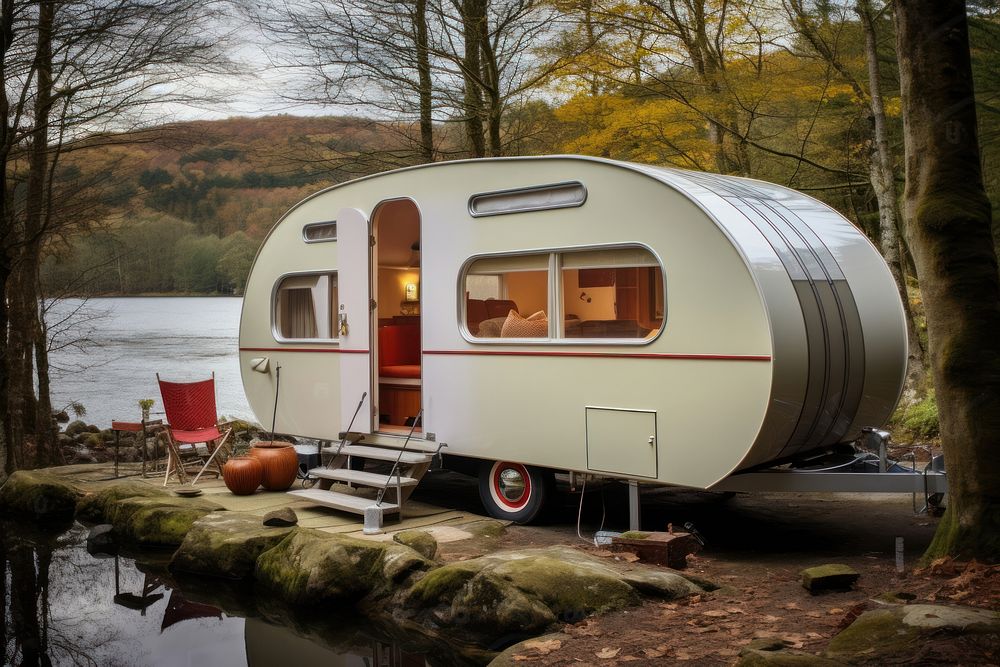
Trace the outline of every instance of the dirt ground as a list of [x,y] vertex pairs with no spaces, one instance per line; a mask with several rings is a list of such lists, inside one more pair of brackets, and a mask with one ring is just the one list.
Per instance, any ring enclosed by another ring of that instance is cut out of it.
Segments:
[[[734,497],[686,492],[664,491],[643,497],[642,529],[665,530],[668,522],[678,528],[690,521],[706,541],[700,554],[689,559],[686,573],[715,583],[720,590],[672,603],[650,601],[639,607],[585,620],[562,630],[568,638],[536,643],[517,657],[519,662],[552,665],[664,664],[731,665],[744,647],[759,638],[773,639],[793,648],[818,654],[831,638],[864,611],[879,606],[878,596],[896,595],[898,600],[957,604],[1000,609],[1000,567],[948,562],[915,571],[919,559],[934,534],[937,518],[914,513],[910,495],[842,494],[740,494]],[[441,555],[446,561],[469,558],[497,548],[569,544],[607,558],[621,557],[589,541],[602,522],[606,530],[624,530],[629,526],[625,487],[614,486],[585,494],[581,523],[582,539],[577,536],[578,495],[562,495],[542,525],[512,527],[495,543],[464,541],[442,545]],[[940,637],[890,660],[881,659],[875,664],[958,665],[1000,665],[1000,647],[978,639]],[[475,482],[450,473],[435,473],[421,485],[419,499],[475,510],[479,506]],[[844,563],[862,574],[855,590],[812,596],[798,582],[801,569],[827,563]],[[904,539],[904,572],[896,572],[896,537]]]

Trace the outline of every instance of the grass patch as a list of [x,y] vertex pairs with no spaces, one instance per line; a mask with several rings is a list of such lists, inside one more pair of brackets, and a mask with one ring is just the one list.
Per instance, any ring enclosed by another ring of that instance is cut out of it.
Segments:
[[899,433],[899,437],[894,438],[897,442],[905,440],[929,440],[939,437],[940,431],[938,408],[934,393],[930,392],[927,397],[912,405],[900,407],[892,417],[891,425],[894,435]]

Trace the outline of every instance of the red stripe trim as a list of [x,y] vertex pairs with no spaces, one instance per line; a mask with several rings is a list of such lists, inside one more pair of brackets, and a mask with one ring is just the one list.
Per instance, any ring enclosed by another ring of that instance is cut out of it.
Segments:
[[423,350],[425,355],[470,355],[493,356],[536,356],[567,357],[620,358],[651,359],[719,360],[738,361],[771,361],[771,357],[767,355],[735,355],[701,354],[645,353],[572,352],[566,351],[525,351],[503,350]]
[[351,354],[368,354],[370,350],[360,349],[328,348],[283,347],[239,347],[240,351],[259,352],[291,352],[322,353]]
[[[683,354],[673,353],[623,353],[517,350],[423,350],[424,355],[505,356],[551,357],[606,358],[651,359],[689,360],[730,361],[759,361],[770,362],[773,357],[766,355]],[[368,354],[370,350],[363,350],[332,348],[301,348],[297,347],[261,348],[241,347],[239,351],[268,352],[291,352],[357,354]]]

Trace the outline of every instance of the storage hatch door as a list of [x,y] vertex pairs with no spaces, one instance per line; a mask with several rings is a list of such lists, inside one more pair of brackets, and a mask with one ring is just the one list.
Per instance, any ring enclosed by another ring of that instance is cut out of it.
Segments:
[[657,445],[656,412],[648,410],[598,407],[586,407],[586,424],[588,469],[597,472],[604,472],[633,477],[657,478],[658,474],[657,465]]

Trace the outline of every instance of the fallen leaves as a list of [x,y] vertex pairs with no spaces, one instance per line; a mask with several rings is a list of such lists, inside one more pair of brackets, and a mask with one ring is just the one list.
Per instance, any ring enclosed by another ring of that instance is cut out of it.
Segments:
[[606,647],[595,653],[596,657],[603,660],[616,658],[621,651],[621,648],[614,648]]
[[647,659],[654,659],[662,657],[669,651],[668,647],[664,645],[660,645],[654,648],[647,648],[642,650],[642,652]]
[[546,655],[561,648],[562,646],[562,641],[557,639],[550,640],[542,640],[528,641],[523,644],[523,647],[528,650],[532,650],[536,651],[542,655]]

